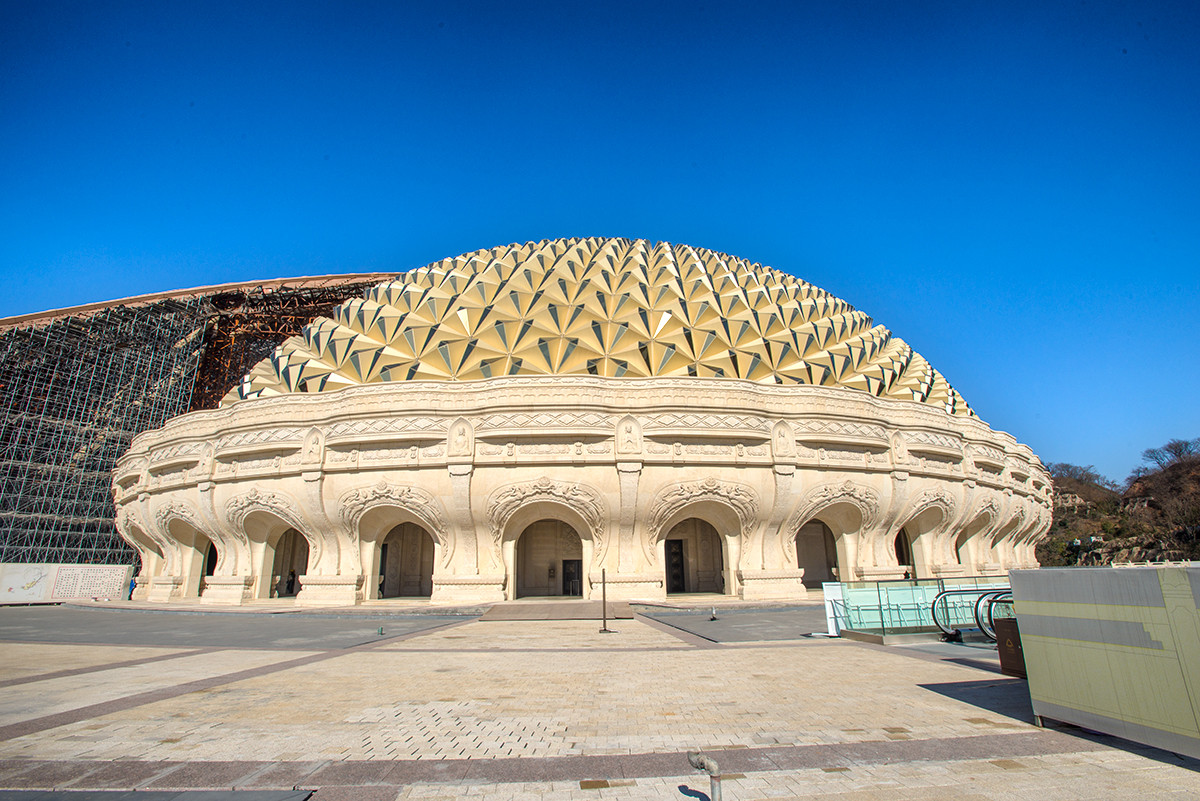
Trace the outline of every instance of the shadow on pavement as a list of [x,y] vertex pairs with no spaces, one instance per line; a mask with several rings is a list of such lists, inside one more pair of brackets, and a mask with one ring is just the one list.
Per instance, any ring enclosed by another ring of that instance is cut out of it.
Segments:
[[96,610],[56,606],[0,607],[0,641],[181,647],[217,647],[310,650],[342,649],[401,635],[427,630],[470,619],[462,616],[404,616],[338,617],[191,613],[187,614],[132,610]]

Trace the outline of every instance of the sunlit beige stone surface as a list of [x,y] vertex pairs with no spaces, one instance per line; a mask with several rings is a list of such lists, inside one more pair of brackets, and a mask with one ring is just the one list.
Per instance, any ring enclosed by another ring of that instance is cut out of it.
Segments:
[[942,377],[901,341],[837,298],[776,270],[699,249],[627,240],[556,240],[469,254],[416,270],[316,321],[254,369],[217,410],[186,414],[136,438],[114,475],[118,528],[143,556],[136,598],[163,600],[200,595],[206,602],[233,603],[296,593],[299,603],[352,603],[379,597],[428,594],[435,601],[491,601],[528,595],[598,595],[603,574],[612,598],[655,599],[677,592],[720,592],[748,599],[797,599],[822,581],[987,574],[1036,565],[1033,548],[1050,524],[1050,479],[1031,450],[981,422]]

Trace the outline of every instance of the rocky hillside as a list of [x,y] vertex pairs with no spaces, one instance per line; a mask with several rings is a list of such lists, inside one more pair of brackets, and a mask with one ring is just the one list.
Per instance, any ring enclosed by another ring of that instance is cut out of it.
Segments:
[[1102,565],[1125,562],[1200,560],[1200,438],[1193,440],[1174,440],[1161,448],[1148,449],[1143,457],[1147,465],[1135,471],[1122,488],[1098,475],[1091,469],[1068,464],[1053,464],[1048,467],[1055,479],[1056,505],[1051,533],[1037,549],[1042,565]]

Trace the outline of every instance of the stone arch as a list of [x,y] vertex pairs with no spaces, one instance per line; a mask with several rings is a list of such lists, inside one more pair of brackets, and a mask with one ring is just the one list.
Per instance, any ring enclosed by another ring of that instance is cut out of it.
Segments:
[[541,520],[557,520],[573,528],[581,540],[583,569],[583,598],[589,598],[591,591],[591,572],[593,565],[601,564],[607,547],[605,527],[608,516],[601,494],[587,485],[555,481],[547,477],[535,481],[511,485],[492,492],[486,507],[486,514],[495,547],[500,551],[501,561],[505,568],[505,597],[511,601],[516,595],[516,542],[530,525]]
[[721,535],[717,528],[702,517],[686,517],[676,523],[665,533],[661,544],[664,588],[667,594],[696,592],[725,593],[730,589],[728,564],[729,538]]
[[[441,503],[430,493],[420,488],[381,481],[371,487],[352,490],[342,495],[338,503],[342,523],[362,541],[373,543],[386,534],[396,525],[411,522],[424,528],[434,540],[440,552],[438,563],[444,567],[449,564],[453,551],[453,543],[449,533],[449,527]],[[369,561],[364,559],[364,569]]]
[[667,566],[666,536],[680,523],[693,518],[703,521],[717,530],[722,547],[723,585],[725,593],[735,595],[739,592],[737,573],[743,544],[752,534],[759,521],[759,502],[756,494],[747,486],[707,478],[699,481],[672,484],[659,491],[650,507],[647,536],[644,541],[648,563],[658,565],[666,572]]
[[837,581],[842,571],[838,568],[837,541],[830,526],[819,517],[815,517],[800,526],[790,539],[791,550],[795,552],[795,560],[791,563],[803,572],[802,581],[805,586],[811,588],[819,588],[822,583],[829,581]]
[[829,528],[835,543],[839,579],[844,581],[852,578],[851,570],[859,558],[857,553],[863,533],[876,523],[881,508],[878,494],[872,489],[847,479],[814,487],[806,493],[785,526],[781,544],[786,564],[797,564],[796,536],[802,527],[813,521],[819,521]]
[[147,579],[152,576],[161,574],[166,566],[166,550],[151,528],[147,526],[127,508],[116,517],[115,526],[119,535],[138,552],[141,566],[137,577]]
[[[944,488],[938,487],[925,490],[917,494],[901,518],[904,522],[890,534],[882,555],[888,563],[903,568],[899,556],[902,550],[908,550],[911,555],[912,578],[927,578],[931,576],[933,566],[939,564],[938,553],[939,537],[954,520],[956,503],[952,495]],[[908,539],[907,547],[903,548],[902,536]]]
[[[437,555],[437,542],[425,527],[411,520],[397,524],[371,542],[371,551],[363,594],[369,598],[421,597],[430,598],[433,592],[433,580]],[[386,509],[377,509],[380,513]]]
[[1019,530],[1025,518],[1025,511],[1023,507],[1019,507],[1011,511],[1007,520],[988,537],[988,548],[985,555],[985,569],[990,568],[990,572],[1001,572],[1008,567],[1011,557],[1008,551],[1010,538]]
[[198,512],[182,502],[174,501],[156,510],[155,519],[158,529],[177,546],[175,563],[168,565],[169,574],[180,579],[179,593],[183,597],[200,597],[204,589],[203,585],[210,548],[215,548],[217,552],[217,572],[225,567],[225,549],[205,530]]
[[253,488],[248,492],[230,498],[223,509],[229,525],[249,542],[251,573],[254,577],[251,598],[268,599],[271,595],[276,546],[288,531],[294,531],[304,539],[308,550],[307,563],[309,572],[321,557],[321,541],[307,532],[295,507],[288,499],[277,493]]
[[361,593],[362,597],[373,599],[381,596],[377,577],[381,574],[384,540],[399,527],[410,524],[423,530],[432,540],[434,565],[440,565],[443,570],[449,565],[453,550],[453,542],[442,506],[432,494],[420,488],[393,484],[382,480],[371,487],[352,490],[342,495],[338,503],[339,513],[343,524],[358,543],[365,581]]
[[511,551],[511,594],[513,598],[528,596],[572,596],[587,597],[585,573],[591,566],[589,541],[580,535],[577,527],[559,517],[550,516],[523,525],[524,521],[517,522],[513,528],[520,531],[507,544],[504,552],[506,568],[510,565],[508,556]]
[[989,499],[978,507],[968,523],[956,535],[953,542],[954,555],[959,564],[967,567],[972,571],[977,569],[976,565],[980,561],[979,550],[982,536],[995,524],[999,514],[999,509],[994,499]]
[[1049,529],[1052,523],[1052,514],[1043,507],[1031,502],[1030,507],[1034,510],[1033,519],[1016,539],[1015,543],[1017,566],[1030,568],[1038,566],[1035,549],[1037,544]]

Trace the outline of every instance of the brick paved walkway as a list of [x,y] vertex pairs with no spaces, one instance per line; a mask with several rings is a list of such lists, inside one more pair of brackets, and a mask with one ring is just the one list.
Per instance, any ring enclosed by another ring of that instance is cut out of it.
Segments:
[[[994,656],[978,649],[878,647],[837,640],[809,639],[713,643],[643,618],[610,621],[611,635],[590,620],[461,620],[426,628],[417,622],[397,636],[354,637],[332,648],[327,633],[289,648],[205,647],[97,645],[55,642],[52,625],[39,633],[44,642],[0,640],[0,789],[316,789],[316,801],[454,798],[474,794],[503,799],[702,798],[709,780],[689,769],[683,753],[699,747],[715,757],[726,774],[723,796],[728,799],[795,798],[1071,799],[1200,797],[1200,763],[1079,731],[1033,728],[1024,682],[995,674]],[[763,618],[762,631],[785,632],[777,609]],[[749,611],[736,621],[739,640],[754,630]],[[181,632],[200,616],[178,615]]]

